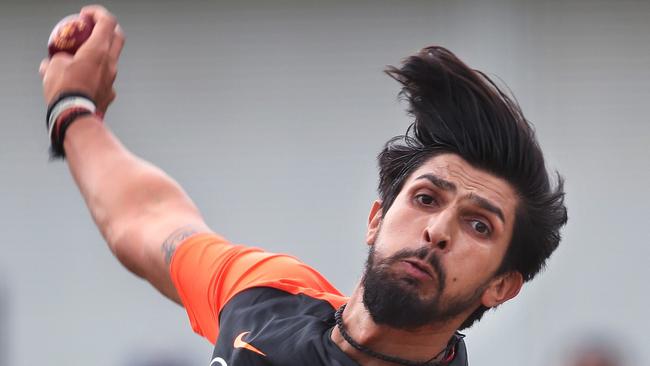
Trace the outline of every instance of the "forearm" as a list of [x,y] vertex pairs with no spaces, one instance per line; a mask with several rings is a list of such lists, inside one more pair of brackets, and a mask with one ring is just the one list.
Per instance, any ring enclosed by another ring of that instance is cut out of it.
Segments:
[[[116,224],[123,215],[134,209],[129,207],[128,201],[133,202],[134,198],[127,192],[137,190],[144,190],[148,189],[137,182],[144,173],[152,170],[147,163],[141,162],[127,150],[120,143],[105,126],[98,121],[95,116],[81,118],[68,129],[64,143],[69,169],[89,209],[94,220],[100,231],[112,247],[112,240],[116,235]],[[137,199],[143,200],[144,196]]]
[[195,206],[177,183],[158,168],[131,154],[95,116],[81,118],[70,126],[66,134],[64,145],[69,167],[94,220],[112,251],[127,268],[136,274],[147,279],[164,294],[173,297],[167,275],[169,251],[161,246],[169,236],[181,226],[190,226],[201,231],[208,230]]

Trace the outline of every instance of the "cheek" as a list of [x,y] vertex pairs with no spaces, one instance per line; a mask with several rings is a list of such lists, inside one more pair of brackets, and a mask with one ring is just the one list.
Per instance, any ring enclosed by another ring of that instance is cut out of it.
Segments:
[[395,246],[414,241],[418,233],[416,220],[409,220],[400,216],[395,217],[387,217],[382,223],[377,236],[377,242],[381,241],[388,245]]
[[430,218],[428,214],[420,212],[404,203],[393,211],[389,211],[388,215],[384,219],[382,223],[382,230],[386,232],[386,235],[399,238],[404,237],[412,238],[419,237],[426,228]]
[[501,262],[495,258],[497,253],[495,253],[489,248],[479,246],[475,244],[466,247],[455,252],[450,253],[443,261],[444,266],[447,271],[447,283],[449,286],[460,285],[464,285],[468,286],[477,283],[482,283],[496,271]]

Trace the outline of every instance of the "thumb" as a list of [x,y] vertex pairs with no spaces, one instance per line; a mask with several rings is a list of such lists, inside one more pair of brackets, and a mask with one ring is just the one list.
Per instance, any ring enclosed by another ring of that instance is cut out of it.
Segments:
[[43,78],[46,72],[49,65],[49,58],[46,58],[42,60],[39,66],[39,73],[41,77],[42,78]]

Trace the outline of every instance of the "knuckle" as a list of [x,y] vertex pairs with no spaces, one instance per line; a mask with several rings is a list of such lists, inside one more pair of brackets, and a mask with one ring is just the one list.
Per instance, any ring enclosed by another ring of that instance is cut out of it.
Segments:
[[107,11],[100,5],[88,5],[83,7],[82,7],[80,11],[80,14],[84,15],[88,15],[92,17],[96,20],[97,20],[97,18],[101,13]]
[[116,25],[117,27],[117,21],[116,17],[112,14],[110,13],[106,13],[105,16],[107,23],[112,24],[113,26],[114,29]]
[[80,13],[92,16],[96,23],[101,21],[102,22],[107,22],[107,24],[113,23],[116,24],[116,19],[104,6],[96,4],[85,6],[81,9]]

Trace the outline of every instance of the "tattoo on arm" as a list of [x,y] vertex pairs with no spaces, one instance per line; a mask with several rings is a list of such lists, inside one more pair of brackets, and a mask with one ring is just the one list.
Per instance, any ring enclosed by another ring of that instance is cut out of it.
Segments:
[[171,262],[172,257],[178,245],[185,239],[189,237],[198,232],[196,228],[188,225],[180,228],[174,231],[163,243],[161,247],[164,257],[165,262],[168,266]]

